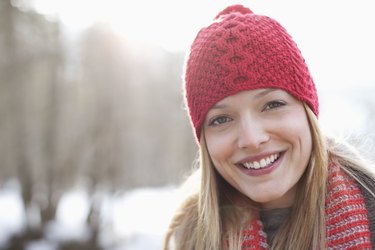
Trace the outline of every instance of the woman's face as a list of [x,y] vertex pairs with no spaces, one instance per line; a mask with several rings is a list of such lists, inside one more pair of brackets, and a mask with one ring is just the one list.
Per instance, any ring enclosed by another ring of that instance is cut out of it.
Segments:
[[278,89],[258,89],[256,90],[244,91],[224,99],[217,103],[207,114],[204,123],[204,133],[208,151],[215,167],[224,179],[239,191],[254,201],[259,203],[265,208],[280,208],[292,205],[296,191],[296,185],[306,169],[312,149],[312,140],[306,113],[302,103],[285,91]]

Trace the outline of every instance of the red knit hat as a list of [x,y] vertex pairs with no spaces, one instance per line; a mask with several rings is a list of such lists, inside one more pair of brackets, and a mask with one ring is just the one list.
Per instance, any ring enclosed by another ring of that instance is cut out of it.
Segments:
[[266,16],[256,15],[251,10],[240,5],[229,6],[218,14],[212,24],[200,30],[191,47],[190,53],[185,68],[185,96],[190,118],[197,140],[200,140],[201,125],[209,109],[215,104],[224,98],[235,94],[241,91],[263,88],[279,88],[288,92],[298,99],[308,104],[314,113],[318,116],[318,99],[315,85],[303,58],[297,46],[285,29],[275,20]]

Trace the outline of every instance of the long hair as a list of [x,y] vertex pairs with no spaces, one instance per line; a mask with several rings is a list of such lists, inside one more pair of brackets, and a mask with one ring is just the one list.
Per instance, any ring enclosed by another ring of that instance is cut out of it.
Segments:
[[326,139],[319,128],[319,124],[315,115],[306,104],[304,106],[309,123],[312,140],[312,150],[309,162],[305,172],[298,183],[299,187],[292,209],[291,215],[285,222],[278,232],[273,243],[272,249],[325,249],[325,203],[326,185],[328,173],[328,152],[326,143]]
[[[168,249],[173,235],[175,239],[174,249],[182,250],[189,249],[240,249],[242,240],[241,229],[252,219],[259,208],[256,204],[233,188],[216,171],[209,156],[203,132],[200,143],[200,165],[196,172],[200,177],[200,186],[195,194],[191,195],[179,209],[173,218],[166,236],[164,250]],[[308,164],[303,175],[297,184],[299,186],[290,215],[279,229],[273,241],[271,249],[322,249],[326,247],[325,205],[326,185],[328,173],[328,164],[329,158],[336,159],[350,175],[358,180],[356,172],[363,172],[368,176],[375,177],[366,169],[366,165],[356,153],[349,147],[326,138],[322,134],[315,114],[304,104],[305,109],[310,128],[312,140],[312,150]],[[241,206],[237,206],[239,197]],[[359,182],[364,187],[367,183]]]

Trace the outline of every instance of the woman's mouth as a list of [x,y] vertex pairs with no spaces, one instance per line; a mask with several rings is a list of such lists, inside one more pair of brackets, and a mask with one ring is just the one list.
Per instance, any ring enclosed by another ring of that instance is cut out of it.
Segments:
[[266,168],[268,167],[280,157],[280,153],[277,153],[270,155],[261,159],[257,161],[252,161],[241,163],[242,167],[246,168],[247,169],[261,169]]
[[281,164],[286,151],[281,151],[273,153],[260,155],[246,158],[236,164],[244,174],[251,176],[260,176],[264,175],[269,174],[278,168]]

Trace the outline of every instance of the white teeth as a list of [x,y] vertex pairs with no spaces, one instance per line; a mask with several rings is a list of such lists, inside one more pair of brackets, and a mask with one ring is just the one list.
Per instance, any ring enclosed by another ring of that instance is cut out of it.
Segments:
[[258,162],[258,161],[242,163],[244,164],[242,165],[248,169],[257,169],[264,168],[268,166],[272,163],[279,158],[279,154],[274,154],[270,156],[262,159]]
[[260,162],[261,169],[262,168],[264,168],[267,164],[266,165],[266,160],[264,159],[263,158]]
[[260,163],[256,162],[254,162],[254,167],[255,169],[259,169],[261,167]]

